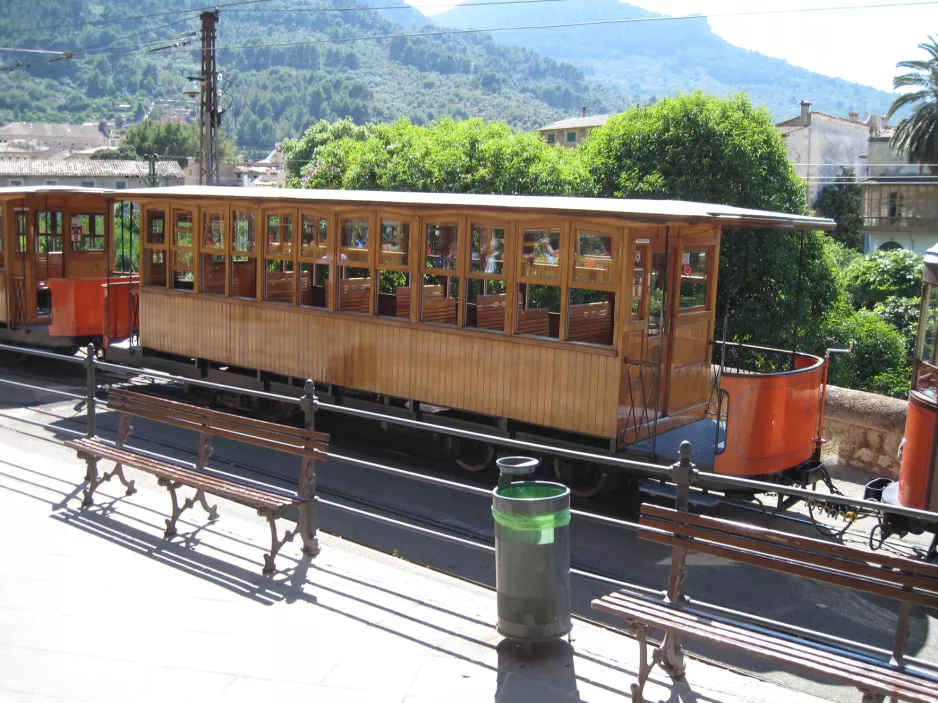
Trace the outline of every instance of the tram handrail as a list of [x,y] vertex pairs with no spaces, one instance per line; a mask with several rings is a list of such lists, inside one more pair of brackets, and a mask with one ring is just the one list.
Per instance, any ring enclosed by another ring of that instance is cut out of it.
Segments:
[[[637,469],[653,477],[673,481],[673,468],[608,455],[531,442],[389,415],[378,412],[319,402],[315,398],[309,380],[303,396],[293,397],[183,377],[161,372],[147,371],[96,360],[93,345],[88,345],[91,354],[84,359],[57,354],[31,348],[0,344],[2,350],[84,364],[92,370],[99,368],[129,375],[141,376],[180,383],[185,383],[301,405],[309,404],[313,411],[326,411],[504,446],[598,464],[615,469]],[[768,482],[694,470],[693,482],[703,478],[708,488],[729,489],[744,489],[758,492],[779,494],[817,501],[822,495],[810,490]],[[938,522],[938,513],[838,495],[833,497],[837,503],[878,513],[888,513],[911,518],[930,524]],[[89,407],[95,400],[89,396]],[[92,364],[87,364],[87,358],[92,359]],[[94,415],[92,406],[90,416]]]

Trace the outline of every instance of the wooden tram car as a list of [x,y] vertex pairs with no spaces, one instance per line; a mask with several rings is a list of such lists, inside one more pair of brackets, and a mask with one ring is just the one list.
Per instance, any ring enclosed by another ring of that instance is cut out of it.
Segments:
[[[414,193],[173,187],[108,193],[54,190],[65,219],[93,203],[102,213],[105,201],[132,200],[141,207],[139,326],[120,344],[109,335],[107,354],[123,362],[289,393],[313,377],[324,403],[381,403],[382,410],[519,437],[532,437],[671,463],[681,439],[693,440],[697,465],[722,474],[768,477],[802,469],[818,455],[824,360],[815,356],[747,347],[749,355],[787,355],[792,364],[778,373],[755,373],[737,362],[715,376],[714,329],[720,238],[725,228],[832,229],[832,220],[685,202]],[[13,280],[31,291],[39,257],[27,232],[26,253],[15,250],[23,211],[31,232],[41,203],[54,194],[38,188],[28,192],[2,191],[5,275],[0,272],[0,319],[9,333],[45,321],[27,305],[26,316],[12,313]],[[607,477],[600,472],[573,475],[583,493],[600,490]],[[479,447],[462,461],[468,469],[486,464],[492,449]],[[56,330],[59,301],[53,289],[50,335]],[[62,281],[75,281],[67,259]]]

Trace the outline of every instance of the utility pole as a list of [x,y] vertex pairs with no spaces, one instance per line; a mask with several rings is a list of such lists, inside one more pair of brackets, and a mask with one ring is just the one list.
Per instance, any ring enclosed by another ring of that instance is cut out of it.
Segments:
[[159,159],[159,156],[155,153],[147,153],[146,157],[148,161],[148,168],[147,187],[159,187],[159,181],[156,174],[156,163]]
[[216,29],[219,13],[217,9],[201,13],[201,43],[200,106],[200,184],[219,185],[218,160],[218,100],[216,50],[215,44],[216,36]]

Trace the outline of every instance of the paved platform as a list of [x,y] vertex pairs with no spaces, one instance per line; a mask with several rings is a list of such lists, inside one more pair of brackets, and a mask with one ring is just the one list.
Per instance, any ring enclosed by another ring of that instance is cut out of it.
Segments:
[[[178,702],[239,701],[393,702],[534,701],[623,701],[637,667],[637,643],[629,637],[576,619],[571,642],[541,648],[529,659],[503,641],[494,629],[495,596],[492,591],[323,534],[321,556],[303,561],[296,546],[287,546],[278,559],[279,572],[269,580],[258,573],[269,536],[266,523],[244,507],[221,501],[221,521],[205,528],[194,510],[180,524],[181,537],[169,543],[161,537],[169,495],[148,475],[129,470],[140,491],[126,499],[116,482],[100,488],[95,508],[80,510],[80,486],[84,465],[60,444],[0,428],[0,701]],[[645,691],[648,701],[781,701],[803,703],[822,700],[691,659],[686,682],[673,683],[656,672]]]

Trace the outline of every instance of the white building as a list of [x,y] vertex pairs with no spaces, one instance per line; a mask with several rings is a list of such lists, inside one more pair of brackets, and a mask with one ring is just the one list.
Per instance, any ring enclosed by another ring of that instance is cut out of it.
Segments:
[[113,133],[110,124],[102,121],[101,123],[72,124],[29,122],[13,122],[0,126],[0,146],[30,143],[35,147],[36,158],[45,159],[61,153],[102,148],[112,148],[118,146],[119,140]]
[[810,111],[810,101],[802,101],[800,116],[775,124],[786,140],[789,159],[795,166],[798,175],[808,181],[807,201],[809,206],[813,206],[820,192],[826,185],[835,182],[841,167],[849,167],[857,171],[862,165],[860,157],[866,152],[869,135],[869,124],[859,120],[859,114],[852,111],[846,119],[820,112]]
[[923,254],[938,241],[938,178],[928,166],[911,163],[905,155],[899,155],[889,144],[895,129],[886,125],[878,118],[873,117],[861,183],[863,193],[864,221],[866,239],[865,248],[866,252],[904,248]]
[[[149,170],[149,162],[126,160],[69,160],[38,160],[0,161],[0,186],[55,185],[117,189],[146,187]],[[156,162],[156,173],[160,186],[184,185],[184,175],[177,162],[173,160]]]
[[560,144],[566,147],[575,147],[583,141],[592,130],[605,124],[611,115],[605,114],[601,115],[587,116],[586,107],[584,106],[580,117],[562,120],[536,130],[545,138],[548,144]]

